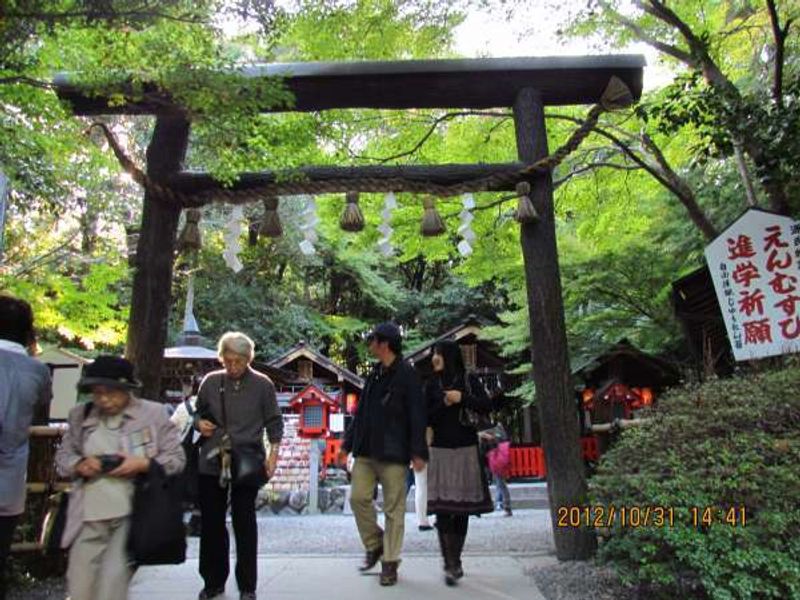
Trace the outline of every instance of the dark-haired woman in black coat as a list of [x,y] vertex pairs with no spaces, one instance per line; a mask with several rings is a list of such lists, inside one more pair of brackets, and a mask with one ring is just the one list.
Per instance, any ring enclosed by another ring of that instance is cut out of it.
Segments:
[[434,347],[432,362],[434,374],[426,384],[425,394],[428,410],[428,425],[434,429],[428,468],[428,514],[436,514],[436,524],[444,566],[446,584],[452,586],[463,576],[461,557],[467,532],[469,515],[493,512],[493,507],[479,451],[476,427],[471,424],[465,409],[488,415],[491,409],[491,403],[483,385],[477,377],[466,372],[459,344],[453,341],[442,341]]

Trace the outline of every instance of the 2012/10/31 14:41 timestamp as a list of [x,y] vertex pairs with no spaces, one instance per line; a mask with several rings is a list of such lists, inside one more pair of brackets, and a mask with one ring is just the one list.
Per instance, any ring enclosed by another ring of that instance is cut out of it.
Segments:
[[658,528],[682,525],[699,528],[715,525],[727,525],[733,527],[743,527],[747,525],[748,515],[744,505],[728,507],[707,505],[678,508],[670,506],[630,505],[599,505],[595,506],[562,506],[558,508],[557,527],[609,527],[618,526],[624,528],[654,527]]

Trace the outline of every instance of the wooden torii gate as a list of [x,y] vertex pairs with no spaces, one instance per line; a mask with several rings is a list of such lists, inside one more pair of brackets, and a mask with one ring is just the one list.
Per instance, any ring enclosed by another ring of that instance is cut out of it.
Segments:
[[[548,156],[544,106],[599,103],[613,77],[626,84],[629,102],[641,97],[644,58],[638,55],[608,56],[276,64],[244,70],[243,77],[282,77],[296,100],[289,110],[304,111],[351,108],[398,109],[482,109],[502,107],[513,108],[519,163],[501,164],[413,166],[309,167],[300,170],[303,191],[346,192],[425,191],[447,196],[465,189],[489,191],[514,191],[516,183],[525,180],[532,185],[531,199],[539,216],[538,222],[521,224],[521,247],[524,261],[532,343],[531,352],[542,439],[548,471],[548,489],[557,555],[562,560],[587,558],[593,553],[595,542],[591,529],[558,528],[556,521],[557,507],[585,505],[587,489],[581,455],[568,357],[556,241],[551,168],[524,169]],[[208,175],[181,171],[191,127],[185,111],[166,95],[146,86],[144,94],[126,103],[110,105],[107,98],[92,95],[71,83],[68,76],[57,76],[54,82],[59,96],[70,104],[77,115],[155,114],[155,128],[146,153],[146,177],[141,230],[137,249],[127,351],[145,385],[145,394],[157,393],[168,318],[178,221],[182,209],[220,199],[231,202],[253,201],[259,194],[298,194],[298,184],[269,172],[243,174],[231,188],[223,188]]]

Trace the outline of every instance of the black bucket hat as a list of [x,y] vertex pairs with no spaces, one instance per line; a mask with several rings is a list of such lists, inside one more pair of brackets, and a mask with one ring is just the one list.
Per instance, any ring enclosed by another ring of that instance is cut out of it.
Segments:
[[103,386],[130,391],[135,391],[141,389],[142,385],[134,376],[134,369],[133,364],[124,358],[113,356],[98,356],[93,362],[84,366],[81,377],[77,385],[79,391],[83,393],[91,392],[91,388],[95,386]]

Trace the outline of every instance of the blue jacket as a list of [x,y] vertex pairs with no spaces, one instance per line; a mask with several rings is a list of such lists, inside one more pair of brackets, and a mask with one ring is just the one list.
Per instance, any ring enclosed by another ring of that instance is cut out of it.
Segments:
[[28,356],[20,345],[4,340],[0,341],[0,516],[9,516],[18,515],[24,512],[26,475],[29,452],[29,428],[33,423],[35,415],[47,414],[48,407],[52,396],[50,373],[46,365]]

